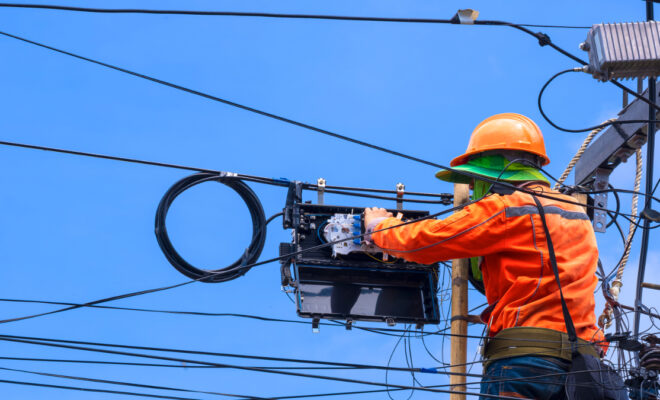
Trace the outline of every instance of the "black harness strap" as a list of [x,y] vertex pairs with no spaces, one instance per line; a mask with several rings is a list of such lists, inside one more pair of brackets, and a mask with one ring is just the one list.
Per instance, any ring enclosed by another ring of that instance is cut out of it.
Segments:
[[561,300],[563,316],[564,318],[569,340],[571,344],[571,349],[573,354],[577,353],[577,336],[575,328],[566,303],[563,294],[560,281],[557,263],[553,244],[545,216],[545,212],[540,202],[536,196],[532,195],[539,213],[545,234],[548,247],[550,262],[559,290]]

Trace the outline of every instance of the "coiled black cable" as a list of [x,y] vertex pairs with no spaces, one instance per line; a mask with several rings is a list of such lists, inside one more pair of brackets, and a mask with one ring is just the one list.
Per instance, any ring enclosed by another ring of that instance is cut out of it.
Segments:
[[[158,205],[155,221],[155,233],[159,246],[170,263],[180,272],[188,277],[202,282],[213,283],[228,281],[244,275],[250,268],[240,268],[241,266],[250,265],[257,261],[264,247],[266,236],[266,219],[262,204],[253,190],[237,177],[226,173],[219,174],[202,172],[184,178],[175,183],[165,194]],[[248,208],[252,221],[252,240],[242,256],[231,264],[223,268],[212,270],[197,268],[186,261],[174,248],[168,236],[166,225],[166,219],[170,206],[177,197],[186,190],[196,185],[211,181],[216,181],[229,187],[239,194]]]

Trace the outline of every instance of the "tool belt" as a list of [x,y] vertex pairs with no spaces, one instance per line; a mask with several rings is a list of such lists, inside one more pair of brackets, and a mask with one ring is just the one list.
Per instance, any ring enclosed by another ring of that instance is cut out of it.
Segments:
[[[529,356],[554,357],[566,360],[570,362],[572,360],[571,353],[571,344],[566,333],[551,329],[534,327],[516,327],[505,329],[501,331],[494,337],[488,339],[484,347],[483,355],[486,360],[485,367],[494,360],[519,356]],[[586,341],[582,339],[578,339],[578,349],[579,353],[593,356],[599,359],[600,355],[593,343]]]

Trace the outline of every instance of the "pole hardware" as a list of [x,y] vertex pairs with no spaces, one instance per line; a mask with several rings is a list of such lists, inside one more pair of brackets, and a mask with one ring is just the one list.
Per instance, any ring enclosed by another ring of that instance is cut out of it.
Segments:
[[317,204],[321,205],[324,204],[324,196],[326,185],[326,180],[323,178],[318,178],[317,181],[317,186],[318,190],[317,191],[318,195],[318,199]]
[[[595,190],[607,190],[609,181],[609,174],[621,163],[625,161],[648,141],[648,126],[644,123],[616,123],[632,120],[644,120],[649,118],[649,106],[639,99],[635,99],[621,110],[616,121],[602,132],[599,137],[590,144],[575,165],[575,185],[593,188]],[[607,216],[605,212],[594,209],[593,227],[596,232],[605,232],[607,223]],[[599,193],[594,195],[594,206],[607,209],[607,193]],[[643,97],[649,98],[649,90],[642,92]],[[650,97],[657,104],[655,93],[652,93]]]
[[302,202],[302,196],[303,186],[302,182],[298,181],[290,181],[286,200],[286,205],[284,210],[283,223],[283,227],[286,229],[297,227],[300,223],[300,216],[292,206]]
[[[604,130],[597,139],[591,143],[575,166],[575,185],[590,186],[597,168],[606,168],[613,169],[619,164],[626,161],[628,157],[637,149],[642,147],[647,141],[647,134],[648,128],[645,123],[632,123],[618,124],[616,122]],[[620,111],[617,120],[621,122],[632,120],[649,120],[649,106],[639,99],[635,99],[626,107]],[[642,95],[648,99],[648,89]]]
[[402,210],[403,208],[403,197],[405,190],[405,185],[402,183],[397,183],[396,186],[397,206],[397,210]]
[[471,9],[459,9],[456,14],[452,17],[451,22],[457,24],[467,24],[472,25],[479,15],[479,11]]
[[656,284],[644,282],[641,286],[645,288],[653,289],[658,290],[660,290],[660,284]]
[[[595,172],[594,190],[606,190],[608,187],[611,170],[600,168]],[[607,215],[605,211],[595,208],[594,209],[594,214],[593,223],[594,231],[603,233],[606,231],[607,219]],[[608,192],[598,193],[594,195],[594,205],[603,209],[607,208],[608,198]]]

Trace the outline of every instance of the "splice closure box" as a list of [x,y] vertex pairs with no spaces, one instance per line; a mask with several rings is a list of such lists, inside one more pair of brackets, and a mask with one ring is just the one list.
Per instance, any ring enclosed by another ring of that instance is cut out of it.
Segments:
[[[292,288],[299,316],[313,319],[313,328],[317,328],[319,319],[346,320],[349,329],[353,321],[373,321],[386,322],[390,325],[401,323],[421,325],[439,323],[439,314],[437,297],[438,265],[422,265],[384,256],[378,248],[356,236],[364,233],[362,218],[363,208],[302,203],[302,185],[298,182],[292,182],[284,211],[284,229],[292,229],[292,242],[280,244],[280,256],[294,255],[281,261],[282,286]],[[401,211],[404,220],[420,218],[430,214],[426,211],[390,210],[394,214]],[[323,245],[329,242],[339,242],[331,245]]]

